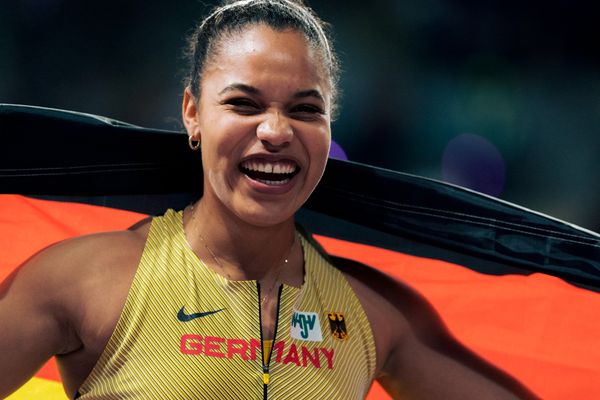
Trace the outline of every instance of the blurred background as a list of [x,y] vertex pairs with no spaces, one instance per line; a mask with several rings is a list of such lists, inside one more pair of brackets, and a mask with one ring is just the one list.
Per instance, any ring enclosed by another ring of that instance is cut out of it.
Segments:
[[[386,0],[313,0],[307,2],[334,27],[334,38],[343,63],[341,113],[333,126],[334,138],[351,160],[459,184],[600,232],[600,31],[594,2],[555,0],[545,2],[439,0],[402,1]],[[142,126],[180,131],[180,103],[185,66],[182,49],[187,35],[212,4],[208,1],[181,0],[170,2],[154,0],[86,2],[77,0],[17,0],[0,2],[0,102],[36,105],[98,114]],[[50,138],[39,132],[31,141],[40,147]]]

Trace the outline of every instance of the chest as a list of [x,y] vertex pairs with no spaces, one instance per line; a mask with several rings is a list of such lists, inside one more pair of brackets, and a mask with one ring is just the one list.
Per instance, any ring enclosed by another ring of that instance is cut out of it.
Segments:
[[[183,285],[180,279],[171,277],[165,280],[154,279],[142,285],[135,281],[122,313],[99,361],[82,389],[90,395],[110,385],[106,382],[131,382],[118,390],[132,391],[119,393],[124,398],[138,396],[150,387],[170,388],[160,398],[215,398],[226,393],[228,398],[257,398],[292,399],[318,382],[327,393],[326,398],[360,398],[367,390],[371,380],[370,349],[365,347],[365,336],[354,309],[342,301],[337,304],[326,302],[316,293],[284,286],[278,294],[273,320],[272,351],[265,346],[264,339],[269,339],[261,328],[261,312],[258,289],[254,282],[217,282],[204,279]],[[201,396],[197,391],[200,386],[206,391]]]
[[[165,399],[211,399],[218,398],[241,399],[293,399],[306,398],[305,393],[319,393],[318,398],[339,399],[363,398],[373,378],[375,367],[375,348],[370,326],[356,297],[342,275],[325,262],[310,246],[304,243],[305,282],[301,289],[285,285],[278,291],[272,316],[264,316],[260,301],[260,288],[256,281],[231,281],[209,269],[189,250],[177,221],[158,220],[153,225],[138,269],[115,327],[95,366],[80,388],[81,399],[103,398],[146,398],[149,392],[155,397]],[[267,346],[266,339],[272,339],[271,346]]]

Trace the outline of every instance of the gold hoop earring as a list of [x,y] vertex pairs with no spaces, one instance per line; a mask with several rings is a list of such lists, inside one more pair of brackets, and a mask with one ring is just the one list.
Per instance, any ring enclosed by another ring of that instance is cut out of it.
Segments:
[[188,136],[188,144],[190,148],[190,149],[194,151],[199,149],[201,145],[201,144],[200,140],[196,140],[192,137],[194,136]]

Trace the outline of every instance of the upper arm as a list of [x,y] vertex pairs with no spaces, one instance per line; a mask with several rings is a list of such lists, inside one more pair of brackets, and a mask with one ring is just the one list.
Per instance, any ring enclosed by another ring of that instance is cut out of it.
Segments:
[[0,399],[4,397],[28,380],[52,355],[62,352],[66,344],[66,321],[61,320],[61,305],[58,301],[61,288],[58,277],[52,273],[54,264],[59,261],[56,252],[50,249],[33,257],[7,277],[0,285]]
[[536,397],[521,384],[507,374],[471,352],[451,337],[441,338],[438,343],[430,343],[411,328],[396,344],[386,361],[377,379],[395,398],[450,399],[532,399]]
[[380,369],[377,379],[394,398],[445,399],[492,399],[537,398],[519,382],[503,371],[483,359],[465,347],[449,333],[438,314],[425,298],[408,286],[380,272],[359,263],[344,261],[344,272],[359,282],[362,287],[357,293],[365,305],[365,309],[374,329],[384,324],[386,331],[375,333],[378,351]]
[[78,350],[96,346],[112,333],[108,327],[115,323],[124,302],[143,249],[147,227],[142,227],[135,232],[131,231],[103,233],[68,240],[46,249],[33,257],[11,274],[0,286],[0,399],[24,384],[52,355],[67,355]]

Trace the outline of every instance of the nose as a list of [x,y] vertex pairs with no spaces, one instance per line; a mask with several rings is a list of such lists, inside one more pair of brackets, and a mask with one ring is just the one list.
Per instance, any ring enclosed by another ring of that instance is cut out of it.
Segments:
[[258,125],[256,134],[259,140],[269,149],[286,147],[287,145],[292,139],[294,135],[293,130],[286,116],[282,115],[279,111],[274,111],[266,114],[265,119]]

